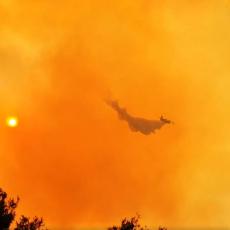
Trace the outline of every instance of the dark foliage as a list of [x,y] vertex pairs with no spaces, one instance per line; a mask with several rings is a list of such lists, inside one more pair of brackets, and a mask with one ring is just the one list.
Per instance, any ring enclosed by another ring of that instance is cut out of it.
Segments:
[[44,227],[43,219],[42,218],[34,217],[32,221],[27,217],[23,216],[22,215],[19,221],[20,222],[16,222],[16,228],[13,230],[37,230],[42,228],[43,227]]
[[11,199],[7,199],[7,193],[0,189],[0,229],[9,229],[10,226],[14,220],[16,215],[15,210],[18,204],[19,199],[17,197],[17,200]]
[[[121,225],[122,226],[114,226],[110,228],[107,229],[110,230],[144,230],[144,228],[140,226],[139,221],[139,216],[135,217],[132,217],[134,218],[128,219],[126,218],[122,220]],[[146,228],[145,228],[146,230],[148,229]]]
[[[130,218],[132,219],[126,219],[128,218],[123,219],[121,223],[121,226],[114,226],[107,229],[109,230],[150,230],[146,227],[147,226],[143,227],[139,224],[139,220],[140,216],[138,214],[137,216]],[[159,227],[159,229],[157,230],[168,230],[165,228]]]
[[[16,214],[16,210],[19,200],[19,198],[16,199],[8,198],[6,191],[5,193],[0,187],[0,230],[8,230],[12,224],[15,218]],[[16,221],[16,226],[13,230],[42,230],[42,227],[44,227],[43,219],[42,218],[34,217],[32,221],[27,217],[23,216],[22,215],[20,219],[17,223]]]

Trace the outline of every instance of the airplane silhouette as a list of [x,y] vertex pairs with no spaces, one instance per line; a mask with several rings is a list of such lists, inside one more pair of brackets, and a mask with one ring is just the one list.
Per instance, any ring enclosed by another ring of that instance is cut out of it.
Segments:
[[163,115],[160,116],[160,121],[161,121],[168,124],[173,123],[172,121],[167,119],[163,117]]
[[161,115],[160,119],[158,120],[151,120],[140,117],[132,116],[134,115],[129,114],[125,108],[121,108],[118,103],[119,102],[115,101],[106,100],[106,103],[110,106],[117,112],[120,119],[126,121],[128,124],[131,130],[135,132],[140,132],[145,135],[148,135],[155,132],[157,129],[161,129],[164,125],[172,123],[173,122],[165,118]]

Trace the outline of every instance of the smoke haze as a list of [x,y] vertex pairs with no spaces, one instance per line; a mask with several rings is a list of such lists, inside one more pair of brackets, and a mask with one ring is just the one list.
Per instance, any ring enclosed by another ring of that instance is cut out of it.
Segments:
[[[0,129],[0,186],[12,196],[20,196],[19,214],[43,216],[49,229],[59,228],[109,226],[118,223],[124,216],[132,216],[137,212],[141,214],[143,223],[149,226],[186,227],[229,227],[230,199],[229,169],[230,155],[229,133],[230,101],[230,67],[229,63],[230,45],[230,10],[229,1],[211,0],[196,1],[186,0],[171,1],[127,0],[122,1],[86,0],[82,1],[76,0],[55,1],[47,0],[32,1],[26,0],[0,0]],[[163,113],[177,122],[175,126],[166,125],[155,135],[144,136],[139,132],[131,132],[103,102],[103,98],[118,98],[131,115],[136,114],[146,118],[154,118]],[[6,116],[18,116],[20,125],[14,129],[10,129],[5,126]]]

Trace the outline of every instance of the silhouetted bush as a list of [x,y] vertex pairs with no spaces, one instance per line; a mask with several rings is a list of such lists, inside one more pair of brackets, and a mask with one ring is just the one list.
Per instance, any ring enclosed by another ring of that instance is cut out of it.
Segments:
[[[5,192],[0,188],[0,230],[8,230],[12,224],[15,219],[16,213],[15,209],[16,210],[19,200],[19,198],[15,199],[9,198],[8,197],[7,193]],[[16,226],[13,230],[42,230],[42,227],[44,227],[44,223],[42,218],[35,217],[30,221],[29,217],[21,216],[18,222],[16,222]]]
[[[114,226],[107,229],[108,230],[150,230],[146,227],[147,226],[143,227],[139,224],[139,220],[140,216],[138,214],[137,216],[130,218],[132,219],[126,219],[128,218],[123,219],[121,223],[121,226]],[[159,229],[157,230],[168,230],[165,228],[159,227]]]
[[10,226],[14,220],[16,215],[15,210],[18,204],[19,199],[17,197],[17,200],[11,199],[7,199],[7,193],[0,189],[0,229],[9,229]]
[[37,230],[42,228],[43,227],[44,227],[43,219],[42,218],[34,217],[32,221],[31,222],[29,218],[22,215],[19,222],[16,222],[16,228],[13,230]]

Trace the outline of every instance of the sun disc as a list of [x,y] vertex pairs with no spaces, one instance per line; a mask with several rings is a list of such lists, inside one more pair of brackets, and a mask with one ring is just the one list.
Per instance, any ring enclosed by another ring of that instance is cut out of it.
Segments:
[[18,118],[16,117],[8,117],[6,120],[6,125],[9,127],[13,127],[11,128],[16,127],[18,126]]

